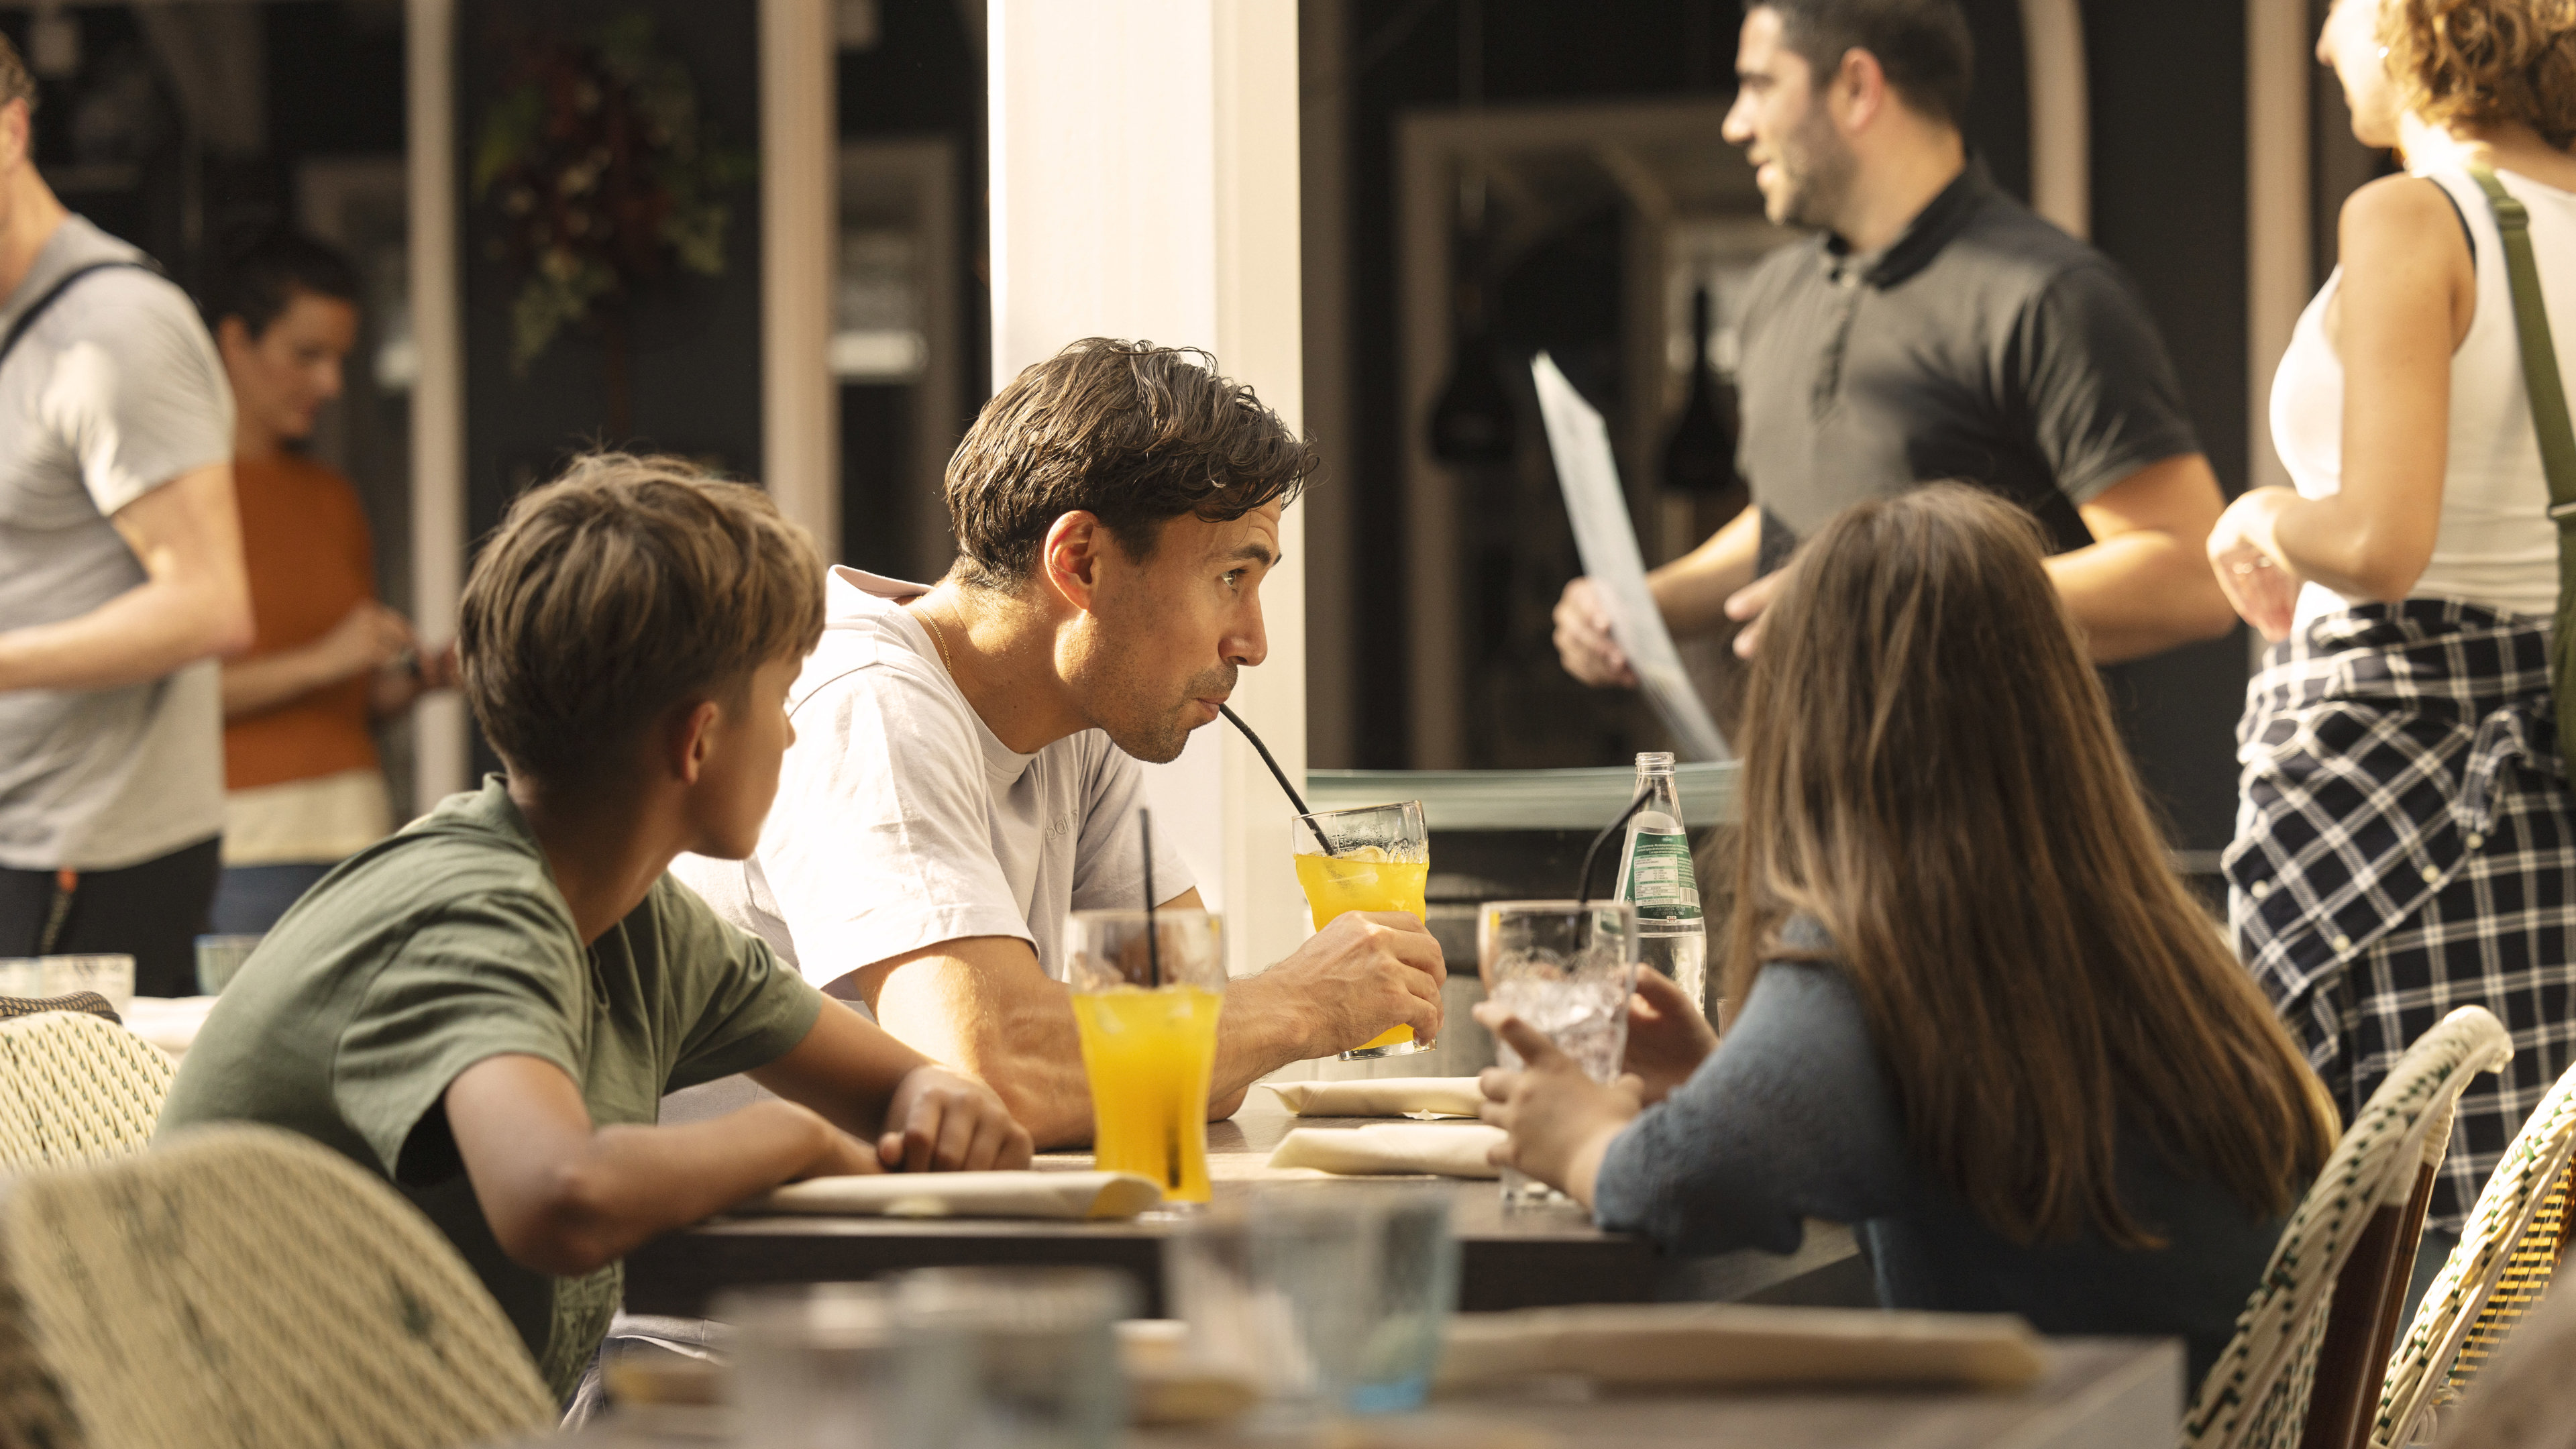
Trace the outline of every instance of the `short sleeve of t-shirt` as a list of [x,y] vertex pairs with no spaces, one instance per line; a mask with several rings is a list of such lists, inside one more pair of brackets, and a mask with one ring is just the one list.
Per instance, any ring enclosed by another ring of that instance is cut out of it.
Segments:
[[665,1086],[674,1090],[761,1067],[782,1057],[805,1039],[824,1006],[821,994],[780,961],[763,941],[719,919],[710,907],[683,884],[666,876],[649,897],[661,930],[665,968],[673,975],[672,1007],[681,1013],[682,1036]]
[[2067,498],[2080,506],[2148,464],[2199,451],[2176,374],[2140,297],[2114,269],[2099,261],[2064,269],[2031,299],[2014,338],[2022,391],[2037,441]]
[[143,494],[189,471],[230,460],[234,412],[227,382],[198,314],[178,287],[140,269],[119,268],[83,277],[38,320],[37,331],[62,330],[63,340],[37,404],[39,416],[76,458],[83,482],[101,516],[111,516]]
[[570,1024],[582,1018],[565,985],[582,978],[583,966],[565,942],[561,909],[532,894],[489,892],[457,903],[424,922],[375,973],[333,1052],[334,1096],[348,1125],[364,1139],[389,1177],[406,1182],[401,1156],[413,1129],[466,1069],[493,1056],[519,1054],[549,1061],[579,1083],[586,1077]]
[[798,706],[792,718],[804,747],[789,750],[758,858],[779,913],[794,932],[797,959],[810,977],[824,979],[908,951],[966,937],[1007,936],[1035,942],[992,846],[983,755],[967,705],[908,651],[883,647],[875,661],[823,683]]

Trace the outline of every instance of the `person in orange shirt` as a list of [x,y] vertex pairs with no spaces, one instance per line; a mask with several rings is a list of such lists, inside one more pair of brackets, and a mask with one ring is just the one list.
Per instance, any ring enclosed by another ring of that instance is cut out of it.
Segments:
[[335,863],[391,831],[391,802],[371,726],[406,710],[424,692],[453,684],[453,645],[424,652],[406,618],[376,600],[370,535],[361,501],[349,480],[301,451],[321,407],[342,392],[342,363],[357,337],[359,284],[355,270],[341,254],[308,237],[278,231],[230,256],[205,307],[238,407],[234,469],[256,630],[252,649],[222,667],[227,817],[212,928],[222,934],[262,934]]

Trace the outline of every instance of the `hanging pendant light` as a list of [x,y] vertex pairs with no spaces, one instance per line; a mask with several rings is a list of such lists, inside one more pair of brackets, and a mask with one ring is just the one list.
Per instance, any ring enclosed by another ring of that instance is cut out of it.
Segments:
[[[1515,451],[1516,423],[1512,397],[1504,384],[1489,329],[1486,304],[1489,260],[1485,177],[1480,162],[1470,160],[1460,171],[1453,242],[1452,353],[1450,376],[1438,395],[1429,420],[1429,448],[1435,459],[1452,465],[1471,466],[1509,462]],[[1463,110],[1473,115],[1482,107],[1482,0],[1460,0],[1458,92]]]

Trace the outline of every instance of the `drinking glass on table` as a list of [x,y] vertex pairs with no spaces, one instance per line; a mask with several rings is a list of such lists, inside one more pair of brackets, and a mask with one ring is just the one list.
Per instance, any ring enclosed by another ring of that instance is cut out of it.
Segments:
[[1296,1430],[1341,1412],[1399,1412],[1420,1406],[1438,1360],[1444,1326],[1457,1301],[1459,1254],[1450,1226],[1447,1190],[1300,1184],[1257,1189],[1247,1206],[1195,1220],[1165,1241],[1165,1279],[1173,1310],[1188,1326],[1188,1353],[1200,1365],[1244,1378],[1262,1390],[1263,1404],[1248,1427],[1256,1431]]
[[1143,1174],[1162,1187],[1167,1203],[1204,1204],[1211,1196],[1206,1157],[1207,1108],[1226,979],[1219,916],[1198,910],[1155,910],[1136,910],[1080,910],[1070,914],[1067,936],[1068,975],[1095,1117],[1094,1152],[1097,1169]]
[[[1420,920],[1427,915],[1428,831],[1422,803],[1414,801],[1294,816],[1291,827],[1294,866],[1316,930],[1349,911],[1404,912]],[[1361,1046],[1339,1054],[1344,1061],[1404,1055],[1424,1050],[1409,1024],[1397,1024]]]
[[111,1007],[121,1016],[129,1012],[135,993],[135,960],[130,954],[106,953],[41,956],[43,997],[57,997],[82,992],[94,992],[107,999]]
[[731,1328],[731,1363],[726,1394],[734,1410],[736,1441],[744,1449],[840,1449],[877,1442],[891,1416],[887,1411],[890,1300],[884,1288],[874,1283],[811,1283],[729,1289],[715,1299],[715,1318]]
[[1118,1355],[1114,1324],[1135,1312],[1135,1289],[1125,1274],[1104,1268],[925,1268],[892,1277],[895,1381],[891,1392],[892,1445],[909,1449],[1111,1449],[1126,1419],[1125,1383]]
[[[1638,934],[1634,907],[1627,902],[1493,901],[1480,906],[1478,924],[1480,972],[1489,998],[1550,1039],[1596,1081],[1607,1085],[1619,1076],[1638,957]],[[1562,1193],[1507,1168],[1502,1172],[1502,1196],[1507,1206],[1565,1202]],[[1518,1054],[1497,1037],[1497,1062],[1509,1071],[1523,1066]]]

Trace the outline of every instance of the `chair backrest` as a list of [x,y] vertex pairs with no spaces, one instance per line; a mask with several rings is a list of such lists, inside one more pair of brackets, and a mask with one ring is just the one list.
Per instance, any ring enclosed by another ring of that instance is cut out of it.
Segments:
[[0,995],[0,1019],[28,1016],[47,1012],[66,1011],[95,1015],[120,1024],[122,1019],[108,999],[97,992],[81,991],[53,997],[33,998]]
[[2204,1379],[2183,1425],[2188,1449],[2286,1449],[2292,1445],[2350,1444],[2357,1434],[2363,1405],[2375,1401],[2408,1265],[2419,1233],[2432,1170],[2447,1147],[2452,1111],[2472,1077],[2510,1060],[2510,1039],[2492,1014],[2475,1006],[2455,1010],[2413,1044],[2355,1118],[2285,1226],[2264,1274],[2239,1318],[2235,1337]]
[[2442,1413],[2438,1443],[2445,1449],[2576,1449],[2576,1375],[2567,1370],[2576,1360],[2576,1284],[2550,1294],[2516,1324],[2456,1406]]
[[2576,1150],[2576,1069],[2563,1074],[2509,1146],[2476,1202],[2458,1245],[2429,1289],[2389,1366],[2370,1440],[2375,1449],[2434,1441],[2437,1412],[2454,1401],[2521,1316],[2537,1303],[2553,1278],[2565,1245],[2572,1150]]
[[[15,1391],[29,1378],[28,1345],[87,1444],[181,1449],[366,1445],[394,1449],[455,1449],[553,1427],[557,1411],[515,1329],[446,1239],[393,1189],[328,1148],[273,1128],[232,1123],[184,1131],[146,1153],[105,1166],[28,1174],[0,1204],[0,1260],[6,1267],[0,1326],[0,1412],[44,1413],[43,1394]],[[17,1422],[0,1422],[0,1442],[39,1442]]]
[[109,1161],[141,1150],[149,1141],[176,1069],[167,1055],[108,1018],[80,1011],[52,1010],[31,1015],[0,1018],[0,1168],[71,1166]]

